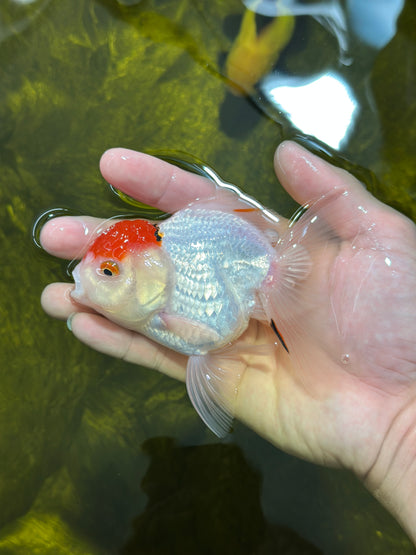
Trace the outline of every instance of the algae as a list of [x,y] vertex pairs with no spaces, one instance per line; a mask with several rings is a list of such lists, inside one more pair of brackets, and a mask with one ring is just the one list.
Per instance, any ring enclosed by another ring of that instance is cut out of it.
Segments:
[[416,26],[416,4],[407,1],[398,21],[398,32],[389,44],[383,50],[376,61],[372,77],[373,89],[382,126],[382,153],[378,162],[378,171],[382,177],[383,186],[379,191],[379,195],[382,200],[396,208],[416,221],[416,160],[415,156],[416,146],[416,78],[415,74],[416,62],[416,45],[414,33]]
[[[241,552],[264,542],[273,550],[282,538],[298,538],[294,553],[335,550],[339,553],[363,552],[359,547],[371,544],[372,553],[412,553],[411,543],[376,503],[368,502],[368,512],[361,512],[362,487],[344,476],[298,462],[277,452],[238,424],[230,441],[243,448],[243,455],[233,445],[205,447],[212,440],[187,401],[183,385],[143,369],[94,353],[76,341],[61,322],[54,322],[41,312],[39,299],[42,288],[51,281],[66,281],[65,262],[54,260],[34,246],[30,229],[40,214],[55,207],[106,217],[126,211],[98,174],[98,161],[103,150],[114,146],[163,151],[185,151],[213,167],[224,179],[235,183],[267,205],[289,216],[295,206],[273,177],[272,155],[277,143],[294,132],[263,114],[250,98],[232,98],[222,77],[221,55],[230,50],[233,38],[226,35],[222,23],[230,16],[242,17],[243,7],[239,0],[194,1],[152,0],[130,3],[108,0],[50,0],[17,11],[14,2],[2,2],[0,24],[10,32],[0,35],[0,242],[3,260],[0,284],[0,499],[0,553],[81,553],[90,555],[137,551],[157,540],[157,529],[147,529],[156,499],[162,500],[157,522],[175,521],[175,507],[167,496],[177,477],[184,486],[174,492],[183,509],[181,529],[193,527],[190,494],[204,497],[208,485],[204,509],[211,516],[222,501],[212,531],[212,545],[237,546],[234,511],[244,520],[248,539]],[[414,159],[415,107],[415,6],[407,0],[396,37],[382,51],[354,64],[351,78],[365,100],[369,75],[381,120],[365,110],[346,153],[325,152],[326,156],[355,171],[381,197],[415,217]],[[293,71],[306,71],[313,61],[320,68],[333,61],[326,47],[318,51],[326,36],[316,24],[301,23],[280,62]],[[171,483],[167,483],[163,461],[175,467]],[[194,548],[207,532],[201,529],[187,544]],[[183,548],[187,540],[168,530],[169,538]],[[249,499],[245,513],[241,501],[246,482]],[[226,484],[228,495],[222,497],[215,483]],[[156,436],[172,436],[172,441],[148,441]],[[317,486],[310,493],[300,477]],[[149,479],[154,480],[154,494],[149,495]],[[315,149],[322,146],[304,137]],[[253,460],[261,476],[250,468]],[[259,509],[260,495],[266,508]]]

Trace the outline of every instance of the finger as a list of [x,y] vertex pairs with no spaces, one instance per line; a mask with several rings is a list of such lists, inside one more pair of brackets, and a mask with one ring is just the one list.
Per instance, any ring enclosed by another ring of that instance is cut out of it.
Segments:
[[100,315],[82,312],[71,315],[70,324],[71,330],[79,340],[96,350],[113,357],[120,358],[128,362],[152,368],[181,381],[185,381],[187,357],[159,345],[135,332],[122,328]]
[[235,211],[245,219],[264,229],[273,227],[280,233],[287,225],[285,219],[266,209],[253,199],[241,193],[230,185],[223,187],[211,180],[181,169],[155,157],[134,151],[120,148],[115,148],[104,153],[100,162],[100,169],[105,179],[114,186],[131,196],[145,203],[171,213],[183,208],[197,200],[203,206],[226,211]]
[[290,195],[302,205],[314,198],[318,198],[331,192],[335,189],[348,190],[358,197],[366,199],[373,199],[358,180],[346,171],[331,165],[327,162],[310,152],[293,141],[283,141],[276,150],[274,162],[277,175],[282,184]]
[[40,243],[45,250],[52,255],[67,259],[81,258],[93,234],[102,224],[104,220],[87,216],[79,217],[62,216],[48,221],[43,227],[40,234]]
[[372,196],[355,177],[344,170],[333,166],[290,140],[279,145],[275,155],[275,165],[276,173],[281,183],[292,197],[301,204],[325,196],[330,200],[323,212],[323,217],[344,240],[353,238],[364,229],[378,223],[388,208]]
[[73,284],[65,283],[51,283],[43,291],[41,297],[41,305],[44,311],[49,315],[55,318],[63,320],[67,320],[70,315],[76,312],[95,312],[75,302],[70,293],[74,288]]
[[54,283],[47,286],[44,290],[41,297],[41,304],[46,313],[56,318],[69,321],[69,326],[76,337],[84,343],[97,350],[114,357],[121,358],[129,362],[153,368],[184,382],[187,357],[160,346],[140,335],[120,327],[85,307],[75,302],[70,295],[73,285],[65,283]]
[[172,212],[177,211],[196,199],[206,199],[215,194],[215,184],[208,179],[186,171],[155,157],[131,150],[120,148],[115,148],[104,152],[100,162],[100,169],[103,176],[108,182],[125,193],[143,202],[166,212]]

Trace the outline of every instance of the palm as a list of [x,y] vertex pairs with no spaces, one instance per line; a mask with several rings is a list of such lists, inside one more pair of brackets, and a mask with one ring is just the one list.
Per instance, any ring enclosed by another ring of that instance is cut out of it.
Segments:
[[[319,462],[338,465],[340,460],[362,475],[367,471],[378,451],[383,437],[396,414],[414,393],[410,384],[415,377],[416,357],[411,355],[416,336],[410,325],[416,301],[416,261],[400,255],[411,247],[401,239],[397,247],[390,250],[390,256],[400,268],[396,279],[400,284],[399,290],[386,279],[391,271],[385,262],[385,252],[363,249],[358,257],[346,241],[329,253],[325,272],[332,277],[317,284],[309,292],[318,311],[307,310],[299,315],[304,333],[288,357],[281,349],[270,354],[269,371],[265,372],[262,357],[252,358],[245,373],[239,393],[237,415],[272,442],[295,454]],[[251,326],[243,340],[263,342],[270,332],[262,325],[252,321]],[[399,216],[392,224],[401,226],[405,221]],[[408,243],[415,240],[411,235]]]
[[[301,202],[326,193],[334,184],[350,191],[350,198],[328,213],[339,239],[325,250],[316,253],[315,270],[304,284],[302,301],[290,322],[279,322],[279,328],[290,347],[290,357],[281,347],[257,354],[252,349],[244,359],[246,367],[237,395],[236,415],[263,436],[286,450],[318,462],[351,466],[358,474],[365,474],[372,463],[389,425],[411,393],[409,383],[414,376],[416,364],[411,348],[416,339],[412,318],[416,304],[416,261],[405,256],[414,250],[416,239],[413,225],[401,216],[371,198],[352,177],[311,157],[320,167],[319,183],[311,164],[302,164],[305,152],[292,144],[286,154],[285,173],[281,175],[282,182],[295,199]],[[76,312],[71,324],[75,335],[94,348],[151,367],[183,380],[185,375],[186,357],[167,350],[136,334],[122,329],[74,304],[65,293],[70,285],[54,284],[44,291],[43,306],[53,316],[65,318]],[[208,182],[151,158],[130,155],[130,161],[124,162],[112,152],[104,157],[102,167],[104,177],[127,193],[167,211],[175,211],[197,196],[209,197],[212,187]],[[58,226],[66,231],[64,238],[53,221],[45,226],[41,239],[46,249],[59,256],[71,258],[87,240],[78,220],[67,219]],[[273,344],[273,335],[269,327],[252,320],[248,329],[237,341],[243,346]],[[353,212],[363,202],[369,212]]]

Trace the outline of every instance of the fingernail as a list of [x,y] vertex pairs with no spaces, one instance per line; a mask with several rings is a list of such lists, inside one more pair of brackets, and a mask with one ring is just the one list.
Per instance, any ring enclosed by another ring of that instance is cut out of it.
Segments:
[[72,322],[76,314],[76,312],[72,312],[67,319],[66,324],[69,331],[72,332]]
[[279,169],[283,175],[286,175],[286,172],[284,166],[281,159],[283,151],[288,143],[285,141],[281,143],[280,143],[276,150],[275,155],[275,162],[279,167]]
[[[275,156],[275,160],[282,175],[286,175],[288,169],[290,169],[292,173],[300,161],[309,167],[313,171],[316,173],[320,170],[315,163],[317,157],[304,147],[292,141],[284,141],[277,148]],[[289,154],[284,152],[289,150]]]

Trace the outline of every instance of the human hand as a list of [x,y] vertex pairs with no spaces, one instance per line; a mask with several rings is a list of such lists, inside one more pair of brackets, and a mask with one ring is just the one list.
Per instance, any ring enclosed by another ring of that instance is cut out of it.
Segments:
[[[300,204],[337,190],[348,193],[337,196],[325,215],[338,237],[334,245],[321,254],[319,269],[304,286],[307,292],[302,308],[290,322],[300,332],[293,335],[290,357],[283,349],[271,349],[269,355],[253,353],[244,359],[246,366],[238,391],[235,410],[236,416],[274,444],[294,454],[318,463],[347,467],[353,470],[384,503],[406,524],[406,517],[387,500],[393,488],[404,487],[400,501],[413,491],[402,475],[413,472],[414,447],[412,434],[416,432],[415,376],[416,372],[416,291],[415,226],[403,216],[374,199],[351,175],[324,162],[293,143],[283,143],[276,152],[276,170],[281,183]],[[72,284],[50,284],[42,295],[42,306],[51,316],[66,319],[71,315],[71,328],[75,336],[92,347],[110,355],[159,370],[184,381],[187,357],[170,351],[135,333],[120,327],[76,304],[69,295]],[[210,197],[213,184],[198,176],[184,172],[155,158],[115,148],[104,154],[101,163],[102,175],[116,187],[146,203],[172,213],[197,198]],[[70,259],[79,255],[98,222],[95,218],[63,218],[49,221],[41,232],[41,244],[51,254]],[[268,326],[252,320],[248,329],[237,341],[243,346],[271,342]],[[278,323],[278,328],[292,334],[289,323]],[[335,353],[348,354],[344,361]]]

